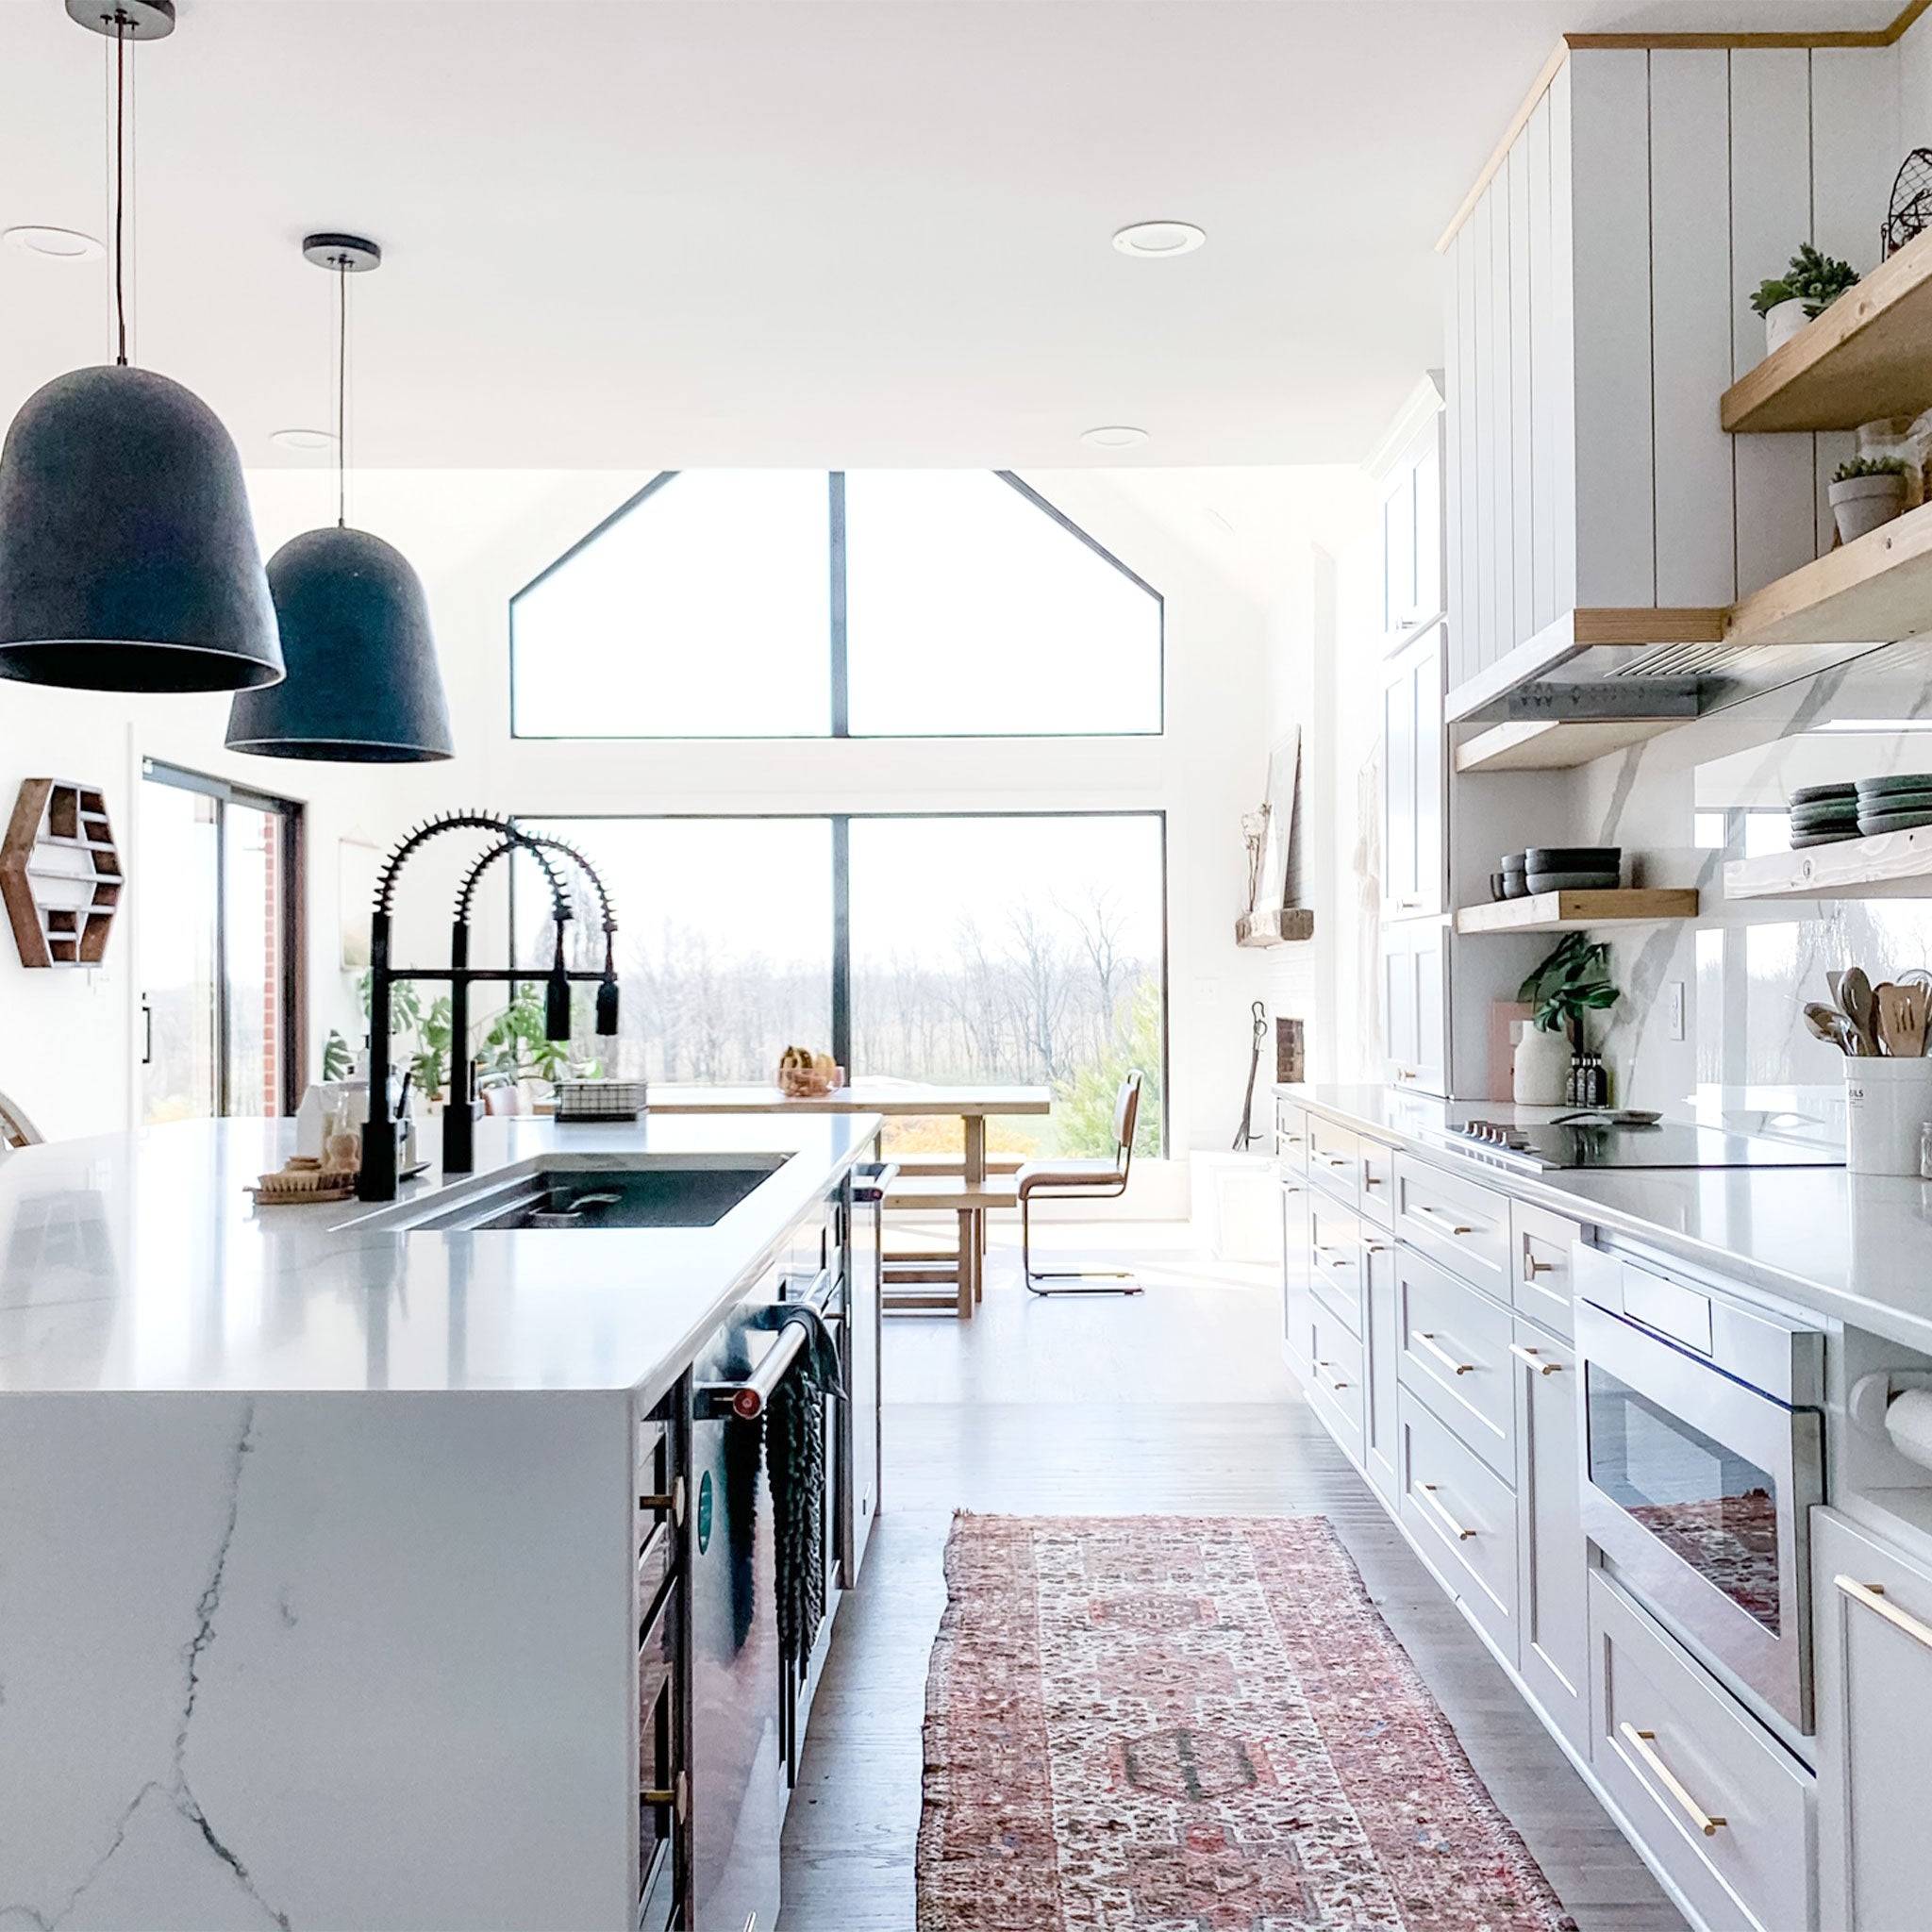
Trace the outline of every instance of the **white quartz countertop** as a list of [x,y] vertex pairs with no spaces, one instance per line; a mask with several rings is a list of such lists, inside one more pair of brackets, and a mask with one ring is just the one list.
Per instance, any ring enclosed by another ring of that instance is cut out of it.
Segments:
[[1454,1153],[1429,1137],[1452,1130],[1472,1115],[1533,1123],[1561,1109],[1516,1109],[1494,1103],[1462,1105],[1375,1087],[1279,1086],[1275,1091],[1349,1124],[1407,1145],[1508,1194],[1587,1221],[1604,1232],[1695,1264],[1715,1275],[1920,1349],[1932,1351],[1932,1185],[1912,1177],[1852,1175],[1842,1168],[1663,1169],[1522,1174]]
[[[712,1226],[605,1231],[375,1232],[346,1225],[372,1208],[358,1202],[257,1208],[246,1191],[260,1174],[277,1168],[292,1145],[292,1121],[192,1122],[31,1148],[0,1161],[0,1392],[150,1391],[587,1391],[666,1387],[794,1224],[870,1148],[880,1121],[857,1116],[722,1116],[588,1125],[504,1117],[476,1124],[475,1176],[544,1153],[779,1154],[785,1163]],[[399,1192],[412,1200],[441,1185],[434,1170]]]

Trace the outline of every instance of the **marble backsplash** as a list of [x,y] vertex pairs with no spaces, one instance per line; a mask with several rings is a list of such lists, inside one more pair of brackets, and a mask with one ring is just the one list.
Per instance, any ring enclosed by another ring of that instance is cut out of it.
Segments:
[[[1802,1004],[1827,998],[1825,972],[1858,962],[1877,980],[1932,961],[1932,899],[1729,901],[1723,896],[1725,860],[1788,849],[1788,797],[1795,787],[1895,773],[1932,772],[1932,643],[1911,640],[1756,698],[1577,771],[1570,779],[1573,836],[1580,842],[1622,845],[1635,884],[1698,887],[1702,905],[1697,920],[1638,928],[1612,940],[1613,971],[1625,997],[1591,1036],[1608,1061],[1620,1102],[1698,1115],[1741,1127],[1839,1140],[1842,1131],[1842,1057],[1806,1030]],[[1673,988],[1683,986],[1684,1037],[1672,1038]]]

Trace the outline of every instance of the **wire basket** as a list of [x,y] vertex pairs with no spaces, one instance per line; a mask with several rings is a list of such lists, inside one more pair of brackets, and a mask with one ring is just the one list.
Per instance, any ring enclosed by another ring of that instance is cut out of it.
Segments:
[[568,1079],[556,1084],[556,1117],[559,1122],[635,1120],[646,1108],[646,1083],[641,1079]]

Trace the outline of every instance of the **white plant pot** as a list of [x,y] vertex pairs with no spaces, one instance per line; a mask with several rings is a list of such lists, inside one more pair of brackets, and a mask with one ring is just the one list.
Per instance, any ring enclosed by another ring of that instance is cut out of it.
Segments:
[[1932,1058],[1848,1058],[1845,1062],[1847,1115],[1847,1170],[1854,1174],[1918,1175],[1923,1124],[1932,1120]]
[[1774,353],[1799,333],[1810,319],[1805,298],[1792,298],[1771,308],[1764,316],[1767,343],[1767,355]]
[[1841,541],[1849,543],[1902,514],[1906,507],[1907,480],[1903,475],[1888,474],[1855,477],[1831,483],[1827,491]]
[[1527,1107],[1561,1107],[1573,1056],[1567,1033],[1540,1031],[1531,1022],[1518,1022],[1512,1027],[1515,1048],[1512,1070],[1512,1097],[1516,1105]]

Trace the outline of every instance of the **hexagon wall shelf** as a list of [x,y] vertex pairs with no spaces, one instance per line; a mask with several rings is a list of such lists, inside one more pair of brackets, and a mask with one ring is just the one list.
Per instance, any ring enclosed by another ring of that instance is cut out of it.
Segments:
[[101,790],[68,781],[30,777],[23,782],[0,852],[0,890],[23,965],[32,968],[98,965],[102,960],[125,883]]

